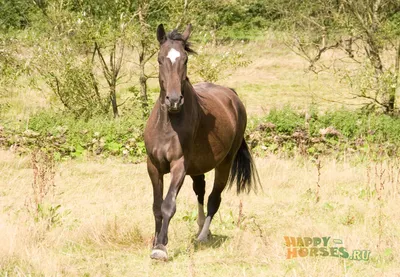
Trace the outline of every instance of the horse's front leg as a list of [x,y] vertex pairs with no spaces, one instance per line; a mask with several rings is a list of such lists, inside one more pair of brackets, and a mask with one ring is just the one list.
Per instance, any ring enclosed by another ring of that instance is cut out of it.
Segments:
[[163,218],[162,223],[161,229],[156,239],[156,243],[152,251],[151,258],[155,259],[164,260],[168,259],[166,246],[168,242],[168,231],[169,223],[176,211],[176,198],[183,183],[186,173],[186,168],[183,157],[181,159],[171,164],[171,182],[169,190],[161,206],[162,218]]
[[148,173],[152,183],[153,189],[153,212],[155,220],[155,236],[153,244],[156,245],[156,240],[157,236],[160,232],[162,223],[162,216],[161,207],[163,200],[163,174],[160,174],[160,173],[156,166],[152,163],[150,159],[148,157],[147,162],[147,167]]

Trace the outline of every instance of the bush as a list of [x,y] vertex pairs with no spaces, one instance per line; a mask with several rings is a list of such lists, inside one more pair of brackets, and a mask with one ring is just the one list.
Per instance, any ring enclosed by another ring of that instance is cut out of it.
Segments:
[[266,122],[272,122],[275,126],[276,131],[280,134],[290,135],[296,130],[300,128],[304,123],[304,117],[298,113],[294,112],[290,107],[285,107],[281,110],[273,109],[263,120]]
[[367,154],[375,153],[384,154],[390,156],[398,154],[400,147],[400,117],[374,113],[367,114],[360,111],[354,111],[343,109],[334,111],[330,111],[319,115],[314,111],[309,112],[307,118],[304,113],[296,112],[288,107],[281,110],[272,110],[269,114],[262,118],[254,119],[250,122],[250,128],[248,135],[251,145],[260,154],[267,152],[279,152],[292,155],[296,152],[307,155],[336,154],[343,152],[352,153],[357,152]]
[[[367,114],[362,112],[343,109],[319,114],[314,110],[306,113],[297,112],[288,106],[280,110],[275,109],[265,116],[258,118],[250,118],[247,136],[247,140],[254,152],[261,156],[270,153],[276,153],[291,156],[298,153],[304,155],[314,157],[318,155],[333,155],[339,158],[344,155],[358,153],[375,157],[393,156],[400,153],[400,118],[381,114]],[[55,153],[56,159],[77,158],[84,156],[98,156],[102,157],[113,156],[123,157],[132,162],[144,161],[146,154],[143,137],[144,121],[140,115],[126,115],[117,119],[101,116],[87,120],[77,119],[71,115],[44,111],[32,116],[27,126],[8,125],[0,127],[0,144],[7,147],[14,147],[22,152],[39,147],[51,150]]]
[[7,31],[11,29],[22,29],[28,26],[30,22],[32,14],[34,13],[35,9],[33,1],[16,0],[0,0],[0,31]]
[[30,149],[39,147],[45,149],[52,150],[55,154],[57,159],[74,158],[93,155],[108,156],[122,156],[133,162],[142,161],[146,153],[143,140],[143,129],[144,123],[141,118],[127,116],[119,119],[112,119],[105,116],[101,116],[87,120],[77,119],[73,116],[68,114],[59,114],[46,111],[31,116],[26,130],[23,125],[13,130],[4,130],[0,136],[2,144],[8,147],[13,147],[18,148],[21,152],[25,152]]

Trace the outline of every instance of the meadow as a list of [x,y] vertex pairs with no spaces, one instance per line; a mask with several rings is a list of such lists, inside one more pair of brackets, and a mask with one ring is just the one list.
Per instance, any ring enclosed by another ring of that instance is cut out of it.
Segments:
[[[2,149],[0,155],[0,276],[400,276],[400,227],[399,222],[400,160],[394,157],[383,159],[373,157],[358,159],[357,155],[339,160],[332,156],[321,157],[317,160],[296,154],[289,157],[277,154],[258,155],[256,162],[263,189],[258,192],[236,196],[234,190],[224,192],[220,209],[211,226],[212,238],[208,243],[199,243],[195,241],[197,205],[189,178],[185,182],[177,200],[177,212],[171,222],[168,249],[170,258],[169,262],[157,262],[149,258],[153,235],[152,191],[144,162],[132,163],[117,157],[84,156],[57,162],[53,165],[40,159],[35,162],[29,153],[21,154],[10,149]],[[307,64],[277,41],[268,33],[264,39],[230,46],[243,53],[252,62],[247,66],[234,71],[217,82],[235,88],[245,104],[251,118],[267,114],[272,109],[290,105],[294,110],[305,111],[316,104],[321,112],[338,108],[341,104],[323,100],[349,88],[329,74],[314,75],[306,72]],[[370,259],[361,261],[329,256],[287,258],[288,253],[284,236],[295,237],[328,237],[343,240],[339,247],[345,247],[350,254],[355,250],[370,250]],[[11,94],[6,100],[10,105],[5,118],[27,123],[34,112],[50,106],[50,94],[40,94],[30,90]],[[207,193],[211,191],[213,176],[212,171],[206,175]],[[155,99],[157,84],[155,80],[150,83]]]

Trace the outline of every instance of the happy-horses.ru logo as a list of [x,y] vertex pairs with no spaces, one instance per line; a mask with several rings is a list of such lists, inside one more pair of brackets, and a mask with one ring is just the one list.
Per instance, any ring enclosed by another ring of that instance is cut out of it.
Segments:
[[300,257],[312,257],[323,256],[338,257],[353,260],[359,260],[368,261],[370,256],[371,251],[367,250],[354,250],[350,253],[346,248],[339,245],[343,244],[341,239],[331,239],[331,237],[294,237],[284,236],[285,243],[287,248],[287,259],[290,259]]

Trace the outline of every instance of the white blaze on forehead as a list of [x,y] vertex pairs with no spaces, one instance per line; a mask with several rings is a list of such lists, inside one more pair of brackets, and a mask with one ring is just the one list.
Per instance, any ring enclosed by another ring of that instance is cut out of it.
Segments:
[[167,58],[169,58],[171,60],[172,64],[174,64],[177,58],[180,57],[180,52],[173,48],[172,47],[168,53]]

